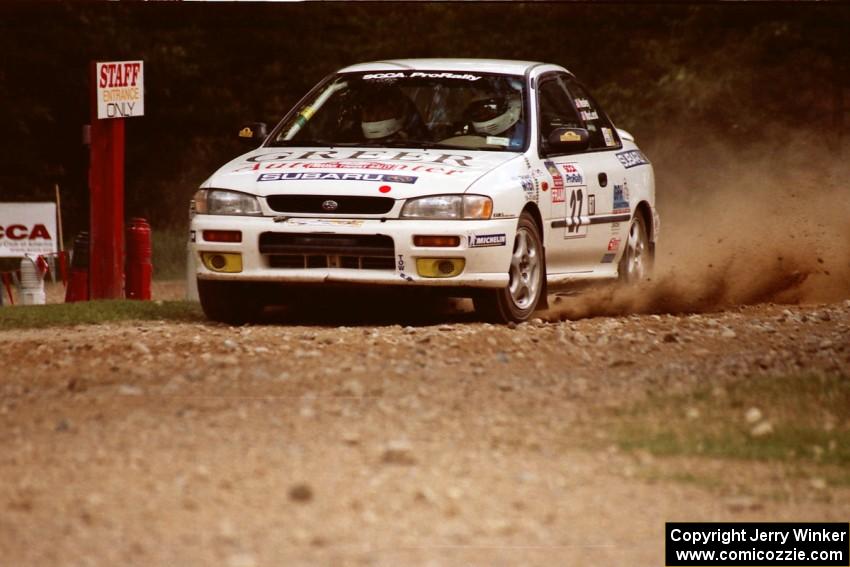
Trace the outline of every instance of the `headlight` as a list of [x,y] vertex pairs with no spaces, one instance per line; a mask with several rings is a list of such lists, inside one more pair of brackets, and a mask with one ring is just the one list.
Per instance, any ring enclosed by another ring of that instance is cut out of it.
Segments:
[[401,212],[401,218],[440,219],[489,219],[492,214],[492,200],[488,197],[480,195],[439,195],[408,200]]
[[260,215],[261,211],[258,199],[254,196],[239,192],[219,189],[200,189],[194,196],[194,211],[198,214],[231,215]]

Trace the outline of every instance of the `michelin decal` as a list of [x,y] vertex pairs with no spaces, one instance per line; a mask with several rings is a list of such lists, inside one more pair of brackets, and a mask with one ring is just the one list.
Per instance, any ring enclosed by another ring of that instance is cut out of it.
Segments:
[[477,235],[470,235],[468,238],[468,246],[471,248],[481,247],[504,246],[506,245],[506,234],[503,233],[499,234]]

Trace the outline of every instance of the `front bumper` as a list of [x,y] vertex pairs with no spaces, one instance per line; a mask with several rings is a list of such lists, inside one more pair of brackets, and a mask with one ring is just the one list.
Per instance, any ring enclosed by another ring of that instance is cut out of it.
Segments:
[[[198,279],[268,282],[315,283],[328,282],[453,287],[474,287],[498,288],[508,285],[508,270],[517,223],[515,218],[480,221],[441,221],[437,220],[292,218],[277,223],[273,217],[259,217],[195,215],[191,221],[189,246]],[[299,235],[380,235],[392,238],[392,268],[370,269],[345,267],[339,258],[329,257],[326,266],[308,267],[278,267],[273,254],[261,252],[260,241],[264,233]],[[464,271],[453,277],[423,277],[417,271],[417,258],[461,258],[465,260]],[[241,253],[242,270],[237,273],[224,273],[208,269],[201,260],[201,253]],[[441,236],[459,236],[460,244],[456,247],[419,247],[414,245],[414,235]],[[242,240],[238,243],[210,242],[204,240],[204,230],[242,231]]]

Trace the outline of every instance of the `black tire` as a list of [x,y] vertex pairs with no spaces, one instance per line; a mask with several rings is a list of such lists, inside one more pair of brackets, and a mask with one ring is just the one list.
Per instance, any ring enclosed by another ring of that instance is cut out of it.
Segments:
[[531,215],[524,211],[518,220],[517,231],[513,245],[511,265],[509,269],[509,284],[504,288],[493,290],[481,290],[473,299],[476,311],[486,319],[501,323],[526,321],[537,308],[546,291],[544,250],[539,228]]
[[202,309],[207,318],[213,321],[234,325],[240,325],[257,320],[262,312],[264,304],[260,290],[250,283],[240,282],[205,280],[199,279],[197,283],[199,297]]
[[622,256],[618,265],[618,276],[621,283],[632,284],[647,279],[651,274],[653,267],[654,259],[653,248],[650,243],[645,221],[642,214],[637,213],[631,222]]

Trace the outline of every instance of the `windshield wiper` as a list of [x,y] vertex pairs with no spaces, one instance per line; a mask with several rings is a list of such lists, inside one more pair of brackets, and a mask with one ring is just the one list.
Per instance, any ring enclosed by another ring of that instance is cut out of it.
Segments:
[[467,146],[465,146],[450,144],[443,144],[439,142],[427,140],[420,140],[408,139],[406,140],[394,140],[382,143],[381,145],[385,147],[403,148],[405,147],[421,149],[425,150],[435,148],[439,148],[456,149],[460,148],[471,149]]
[[472,151],[520,151],[506,147],[478,147],[460,144],[450,144],[426,140],[400,140],[384,141],[378,140],[355,142],[345,142],[321,140],[281,140],[268,145],[267,147],[322,147],[326,148],[343,147],[392,148],[412,148],[425,150],[432,149],[456,149]]
[[414,140],[396,140],[382,144],[385,147],[392,147],[396,148],[403,147],[408,147],[426,150],[431,149],[456,149],[472,151],[520,151],[517,149],[512,149],[508,147],[480,147],[463,144],[457,144],[443,143],[434,141]]
[[269,147],[283,147],[302,146],[315,147],[313,146],[322,147],[327,147],[331,145],[329,142],[322,140],[280,140],[270,144]]
[[320,140],[282,140],[271,144],[268,147],[298,147],[302,146],[309,147],[324,147],[328,148],[341,147],[388,147],[386,143],[350,142]]

